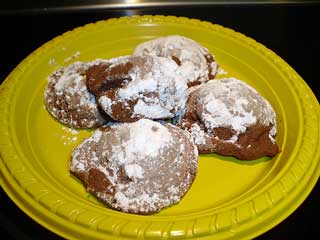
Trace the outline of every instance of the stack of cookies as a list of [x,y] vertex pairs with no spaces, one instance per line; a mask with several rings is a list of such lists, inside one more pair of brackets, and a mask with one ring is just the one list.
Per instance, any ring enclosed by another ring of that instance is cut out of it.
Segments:
[[234,78],[215,79],[219,68],[213,55],[205,48],[193,40],[182,36],[168,36],[141,43],[136,48],[131,56],[121,56],[111,59],[97,59],[91,62],[76,62],[66,67],[59,69],[50,75],[45,94],[46,107],[53,117],[62,123],[74,128],[98,128],[91,137],[85,140],[73,151],[69,170],[82,181],[87,190],[110,207],[121,211],[140,214],[151,214],[180,201],[190,187],[197,173],[198,153],[215,153],[236,157],[240,159],[249,160],[276,155],[279,151],[275,141],[276,131],[276,115],[270,103],[244,82]]

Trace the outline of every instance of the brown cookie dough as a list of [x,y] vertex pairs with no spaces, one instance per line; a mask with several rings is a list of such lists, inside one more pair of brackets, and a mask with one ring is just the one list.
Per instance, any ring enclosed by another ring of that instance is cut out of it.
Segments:
[[[92,63],[76,62],[68,66],[59,69],[49,76],[47,85],[44,96],[45,104],[52,116],[62,123],[75,128],[91,128],[98,127],[105,123],[105,120],[99,111],[93,95],[88,92],[86,85],[85,72]],[[103,61],[97,60],[96,62],[105,62]]]
[[103,202],[112,208],[125,212],[141,214],[149,214],[160,211],[163,208],[178,203],[190,187],[197,173],[197,162],[198,152],[196,147],[190,134],[171,124],[162,124],[146,119],[142,119],[133,123],[121,123],[108,127],[103,127],[97,130],[92,137],[87,139],[73,151],[70,166],[70,171],[83,182],[85,188]]
[[155,119],[165,119],[174,117],[184,108],[187,100],[187,83],[176,73],[178,66],[173,60],[165,58],[152,56],[144,56],[142,57],[129,57],[112,59],[112,64],[108,63],[99,64],[91,67],[86,71],[87,83],[88,88],[95,96],[102,109],[114,120],[124,122],[132,122],[142,118]]
[[186,79],[189,87],[197,85],[206,82],[211,79],[215,79],[213,78],[217,75],[218,66],[213,55],[210,54],[208,50],[195,41],[191,39],[182,36],[172,35],[173,36],[168,36],[154,39],[149,41],[144,42],[137,46],[134,51],[134,56],[145,56],[147,55],[164,57],[172,59],[180,66],[178,71],[182,78]]
[[200,86],[195,87],[191,89],[187,105],[186,111],[178,123],[178,126],[190,132],[194,138],[196,144],[200,153],[210,153],[214,152],[223,155],[227,155],[234,156],[240,159],[247,160],[256,159],[265,156],[275,156],[279,151],[278,147],[275,141],[276,131],[276,115],[273,109],[269,103],[251,87],[241,81],[234,78],[226,78],[220,80],[210,81]]

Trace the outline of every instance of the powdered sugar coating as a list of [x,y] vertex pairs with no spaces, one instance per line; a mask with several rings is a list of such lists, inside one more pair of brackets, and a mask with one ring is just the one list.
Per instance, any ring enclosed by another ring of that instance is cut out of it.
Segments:
[[181,36],[175,35],[170,36],[162,37],[147,41],[142,43],[137,46],[134,51],[133,56],[145,56],[147,55],[164,57],[175,60],[179,67],[178,71],[179,75],[189,83],[189,85],[194,85],[208,81],[209,79],[213,79],[216,74],[217,74],[218,66],[213,57],[208,50],[192,39]]
[[87,68],[96,63],[105,61],[99,59],[93,62],[76,62],[68,66],[59,69],[49,76],[48,83],[44,96],[46,106],[49,112],[58,120],[63,123],[72,127],[81,128],[89,128],[101,126],[105,121],[98,110],[94,96],[87,91],[85,76],[85,72]]
[[263,156],[273,156],[278,152],[278,148],[275,143],[276,127],[276,114],[269,102],[265,99],[254,89],[238,79],[232,78],[226,78],[218,80],[210,81],[202,85],[194,87],[189,90],[189,98],[186,111],[178,121],[178,125],[182,128],[187,130],[191,133],[200,152],[200,153],[217,152],[224,155],[231,155],[236,156],[241,159],[254,159]]
[[[70,167],[71,172],[81,179],[89,191],[96,195],[99,199],[111,207],[122,211],[143,214],[149,214],[171,205],[177,203],[189,188],[192,183],[197,171],[197,161],[198,153],[190,134],[170,124],[163,125],[152,120],[142,119],[136,122],[119,124],[97,130],[92,137],[87,139],[78,147],[73,152]],[[89,184],[92,173],[102,178],[98,182]],[[101,182],[108,183],[101,187]]]
[[[239,134],[244,133],[248,127],[259,123],[265,126],[272,126],[270,133],[271,137],[276,135],[276,116],[274,111],[269,102],[264,99],[254,89],[243,82],[234,78],[226,78],[207,82],[205,85],[199,86],[194,89],[193,94],[197,95],[196,111],[199,118],[206,128],[206,129],[223,128],[229,128],[233,130],[234,134],[227,141],[234,143],[237,141]],[[192,124],[191,131],[197,142],[204,142],[205,133],[196,124]]]
[[[122,82],[122,86],[107,89],[103,92],[99,92],[95,94],[102,109],[113,119],[119,121],[134,121],[141,118],[156,119],[165,119],[174,117],[180,111],[184,109],[187,98],[187,81],[177,74],[178,68],[177,64],[173,60],[161,57],[151,56],[146,56],[142,57],[128,57],[122,62],[120,61],[115,64],[90,75],[90,79],[95,79],[94,74],[98,75],[101,71],[105,72],[107,76],[103,79],[101,79],[99,84],[104,81],[107,83],[113,81],[114,78],[118,77],[118,82]],[[130,64],[126,73],[120,73],[116,76],[110,75],[118,68],[124,68],[125,64]],[[120,112],[119,108],[123,109]]]
[[199,89],[197,94],[201,97],[197,103],[197,113],[207,129],[211,129],[221,127],[230,128],[234,131],[234,135],[229,140],[232,142],[236,142],[238,135],[245,132],[248,127],[259,123],[265,126],[273,126],[271,130],[271,135],[276,135],[276,114],[269,102],[265,99],[253,88],[241,81],[234,78],[226,78],[216,81],[210,81],[204,86]]

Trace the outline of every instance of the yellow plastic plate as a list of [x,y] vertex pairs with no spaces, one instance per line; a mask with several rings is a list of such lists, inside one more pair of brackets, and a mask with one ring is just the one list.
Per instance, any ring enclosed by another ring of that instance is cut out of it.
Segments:
[[[19,64],[1,86],[0,125],[1,185],[13,201],[32,218],[47,228],[64,237],[72,239],[168,239],[233,239],[252,238],[273,227],[295,210],[307,196],[318,179],[320,170],[319,125],[319,104],[308,86],[290,66],[274,53],[255,41],[239,33],[221,26],[193,19],[158,16],[142,16],[138,17],[127,17],[99,22],[75,29],[56,38],[39,48]],[[264,158],[254,161],[239,161],[231,157],[222,157],[214,154],[199,156],[199,172],[192,187],[180,203],[153,215],[143,216],[123,213],[107,208],[85,191],[81,183],[68,172],[71,150],[92,132],[85,130],[78,131],[70,129],[54,120],[46,110],[43,101],[43,95],[48,76],[58,67],[67,65],[75,61],[89,61],[98,58],[109,58],[132,53],[135,46],[143,41],[170,34],[178,34],[194,39],[209,49],[215,56],[220,65],[228,74],[223,76],[232,76],[243,80],[255,88],[271,102],[277,114],[278,128],[277,140],[282,152],[272,159]]]

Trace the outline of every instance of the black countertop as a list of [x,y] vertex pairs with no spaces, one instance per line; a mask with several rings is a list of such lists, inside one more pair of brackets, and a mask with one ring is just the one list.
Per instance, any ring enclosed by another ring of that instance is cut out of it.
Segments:
[[[66,31],[85,24],[108,18],[132,15],[154,14],[182,16],[204,20],[219,24],[233,29],[253,38],[274,51],[296,70],[301,77],[307,82],[319,101],[320,97],[319,61],[320,49],[319,24],[320,4],[263,4],[255,5],[235,4],[221,5],[193,6],[186,7],[180,6],[119,9],[90,9],[92,10],[45,11],[25,13],[21,12],[0,12],[1,35],[0,40],[0,82],[29,54],[44,43]],[[281,223],[255,239],[314,239],[320,231],[319,225],[315,219],[319,218],[320,188],[319,180],[314,189],[300,207]],[[5,236],[1,239],[62,239],[35,222],[26,215],[9,199],[1,189],[0,236]]]

